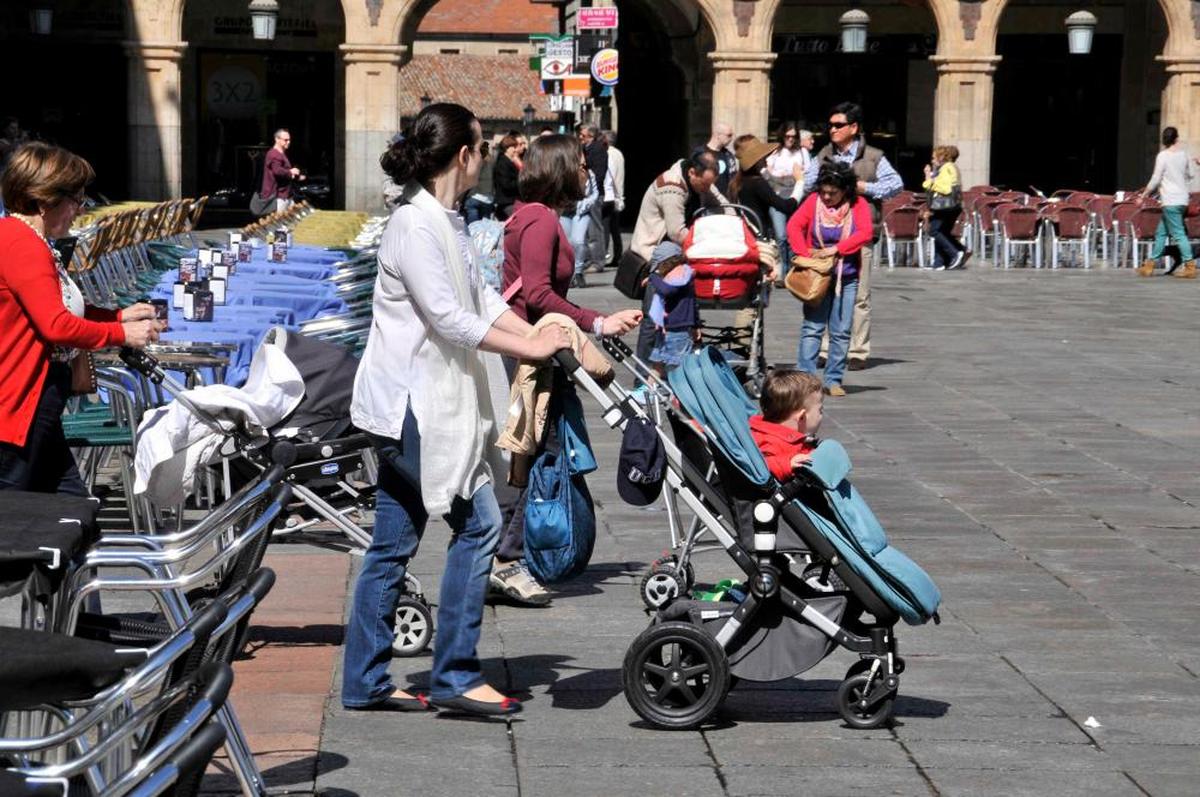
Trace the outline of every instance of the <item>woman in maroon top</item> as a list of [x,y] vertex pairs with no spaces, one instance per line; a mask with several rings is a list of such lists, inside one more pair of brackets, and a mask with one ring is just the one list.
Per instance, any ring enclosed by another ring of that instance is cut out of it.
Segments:
[[10,216],[0,219],[0,488],[88,495],[66,441],[61,416],[72,385],[69,361],[79,352],[117,345],[142,347],[156,338],[160,328],[150,304],[137,304],[119,311],[88,307],[47,240],[65,236],[83,204],[85,187],[95,175],[87,161],[58,147],[37,143],[23,145],[12,157],[0,185]]
[[[518,183],[520,198],[505,226],[502,291],[515,313],[533,325],[547,313],[560,313],[572,319],[582,330],[604,336],[623,335],[638,326],[642,315],[641,310],[623,310],[606,316],[597,311],[574,304],[566,297],[574,272],[575,253],[558,218],[564,210],[583,198],[588,174],[578,139],[562,135],[549,135],[536,138],[527,149]],[[491,575],[491,586],[520,604],[547,605],[550,594],[534,580],[524,563],[524,493],[509,488],[498,495],[506,522]],[[572,389],[569,381],[555,384],[554,390]],[[547,443],[553,443],[553,425],[547,424]]]

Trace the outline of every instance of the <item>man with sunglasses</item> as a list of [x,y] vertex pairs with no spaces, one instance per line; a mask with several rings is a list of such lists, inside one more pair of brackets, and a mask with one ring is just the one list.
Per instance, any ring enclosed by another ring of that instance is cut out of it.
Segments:
[[903,191],[903,181],[880,149],[867,145],[861,131],[863,112],[860,105],[850,102],[842,102],[831,110],[828,123],[830,141],[810,162],[805,174],[805,193],[811,192],[815,187],[821,164],[828,160],[849,165],[857,178],[857,192],[868,200],[871,206],[875,233],[871,245],[862,247],[858,293],[855,305],[849,353],[849,370],[865,369],[870,350],[870,276],[874,245],[881,233],[882,201]]

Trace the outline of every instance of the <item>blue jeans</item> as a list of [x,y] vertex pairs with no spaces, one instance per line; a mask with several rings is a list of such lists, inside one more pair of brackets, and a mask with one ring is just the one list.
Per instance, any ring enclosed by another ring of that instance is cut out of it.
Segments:
[[[388,671],[394,634],[394,615],[409,559],[415,555],[428,520],[420,490],[420,438],[411,410],[406,414],[401,440],[372,437],[381,460],[373,536],[357,579],[349,621],[346,626],[342,697],[344,707],[359,708],[384,700],[397,689]],[[484,683],[477,651],[489,573],[501,526],[501,515],[491,484],[483,485],[470,500],[456,499],[446,517],[452,534],[441,584],[429,695],[435,700],[456,697]]]
[[591,220],[589,212],[582,215],[561,216],[560,220],[574,251],[574,274],[580,274],[583,270],[586,262],[587,248],[587,235]]
[[493,214],[495,209],[493,203],[480,199],[475,195],[470,195],[464,203],[463,210],[465,221],[468,226],[474,222],[486,218],[490,218]]
[[1185,262],[1193,260],[1193,251],[1185,227],[1184,221],[1186,206],[1163,206],[1161,218],[1156,230],[1153,248],[1150,257],[1153,261],[1161,258],[1169,237],[1179,249],[1181,259]]
[[840,296],[835,296],[833,285],[819,306],[804,305],[804,320],[802,326],[797,365],[798,370],[816,374],[817,362],[822,337],[828,326],[830,343],[823,381],[825,387],[841,384],[846,369],[849,344],[858,284],[857,280],[843,283]]

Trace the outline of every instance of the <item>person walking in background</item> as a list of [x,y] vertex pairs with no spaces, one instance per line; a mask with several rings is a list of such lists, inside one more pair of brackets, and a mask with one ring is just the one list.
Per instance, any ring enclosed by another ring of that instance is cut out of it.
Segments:
[[1192,249],[1184,224],[1184,219],[1189,201],[1190,184],[1195,175],[1192,166],[1192,160],[1180,141],[1177,128],[1168,126],[1164,129],[1162,135],[1163,148],[1156,157],[1154,170],[1148,184],[1141,193],[1148,195],[1158,192],[1162,208],[1162,216],[1156,230],[1153,248],[1149,258],[1141,264],[1137,271],[1140,276],[1151,277],[1162,256],[1169,238],[1178,247],[1183,267],[1173,269],[1175,278],[1196,279],[1196,266]]
[[482,162],[479,177],[479,181],[474,191],[469,194],[463,205],[465,221],[469,227],[473,222],[486,218],[490,218],[494,214],[493,180],[495,160],[488,141],[484,140],[479,148]]
[[[777,130],[778,148],[767,159],[765,166],[768,180],[773,191],[781,198],[791,198],[798,202],[803,196],[804,179],[811,156],[812,136],[808,131],[802,131],[795,122],[786,122]],[[762,219],[764,225],[770,224],[774,232],[774,239],[779,242],[781,264],[785,273],[791,258],[791,251],[787,241],[786,227],[790,214],[785,214],[772,205],[768,216]],[[801,145],[801,133],[807,133],[808,150]]]
[[602,214],[605,226],[605,232],[611,243],[611,257],[605,260],[615,265],[619,262],[623,253],[623,244],[620,220],[620,215],[625,206],[625,159],[623,153],[616,147],[617,135],[614,131],[608,130],[604,134],[608,157],[608,171],[604,185],[604,204]]
[[867,144],[862,131],[863,109],[855,103],[844,102],[831,109],[828,122],[830,141],[810,162],[805,173],[805,193],[811,192],[816,186],[819,171],[828,160],[848,165],[856,177],[855,193],[870,204],[874,232],[871,241],[859,251],[858,282],[849,353],[849,370],[865,369],[870,352],[870,276],[874,259],[874,246],[882,229],[882,201],[903,191],[903,181],[882,151]]
[[274,133],[274,145],[267,153],[264,159],[264,169],[263,178],[259,193],[262,198],[275,203],[271,210],[277,212],[285,210],[292,205],[294,182],[303,182],[306,178],[298,168],[292,166],[286,154],[291,145],[291,134],[287,129],[281,128]]
[[969,255],[965,247],[952,233],[955,224],[962,210],[962,196],[961,179],[956,163],[959,153],[957,146],[938,146],[933,150],[931,163],[925,166],[923,188],[928,194],[927,209],[930,233],[933,237],[935,249],[933,266],[935,270],[957,269],[964,267]]
[[589,220],[584,230],[584,245],[581,258],[586,267],[586,273],[600,273],[603,269],[607,245],[607,238],[604,231],[602,194],[609,170],[607,145],[600,128],[592,124],[586,124],[579,127],[579,138],[587,165],[596,183],[597,197],[588,208]]
[[788,235],[793,251],[799,256],[835,258],[833,282],[818,305],[804,303],[804,316],[798,353],[797,370],[816,374],[818,355],[822,338],[828,329],[830,345],[823,378],[824,392],[837,398],[846,394],[842,385],[851,333],[852,320],[861,271],[862,251],[872,240],[874,233],[870,203],[856,193],[860,180],[848,165],[834,162],[823,165],[814,183],[815,193],[809,195],[788,223]]
[[570,286],[579,288],[586,287],[584,273],[595,273],[596,269],[589,269],[585,260],[589,248],[588,241],[589,230],[592,226],[592,210],[600,204],[600,195],[595,175],[585,163],[580,166],[581,173],[586,179],[583,198],[573,204],[562,214],[560,220],[574,251],[574,271]]
[[522,144],[523,137],[516,131],[511,131],[500,140],[498,152],[493,169],[493,191],[496,215],[501,220],[507,219],[518,196],[518,180],[521,158],[524,151]]
[[734,137],[732,128],[728,123],[720,122],[714,125],[709,139],[706,143],[695,148],[692,153],[693,157],[702,152],[709,152],[717,159],[718,171],[714,185],[719,194],[726,195],[729,185],[738,169],[736,157],[729,149]]

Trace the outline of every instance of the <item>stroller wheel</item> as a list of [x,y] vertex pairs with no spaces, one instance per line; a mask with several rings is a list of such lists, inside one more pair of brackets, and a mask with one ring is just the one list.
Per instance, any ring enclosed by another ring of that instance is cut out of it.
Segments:
[[426,649],[432,637],[433,631],[433,618],[429,607],[422,598],[405,595],[398,600],[395,622],[395,636],[392,648],[394,657],[410,657],[418,655]]
[[643,603],[651,610],[661,609],[686,592],[686,586],[679,583],[679,577],[673,572],[661,570],[652,570],[642,578],[640,585],[640,592]]
[[[669,554],[658,559],[653,562],[650,568],[651,572],[659,572],[663,571],[675,573],[678,569],[678,558],[673,554]],[[690,591],[695,584],[695,571],[693,566],[689,560],[683,570],[684,582],[685,582],[684,591]]]
[[691,729],[700,726],[718,707],[729,689],[730,671],[725,652],[711,635],[701,628],[684,622],[665,622],[650,626],[637,637],[626,654],[623,667],[623,682],[626,699],[640,717],[655,726],[667,729]]
[[837,707],[842,717],[852,728],[865,730],[879,727],[889,721],[893,713],[896,690],[887,686],[884,682],[885,675],[880,671],[872,678],[870,673],[871,661],[867,659],[858,662],[850,668],[837,693]]

